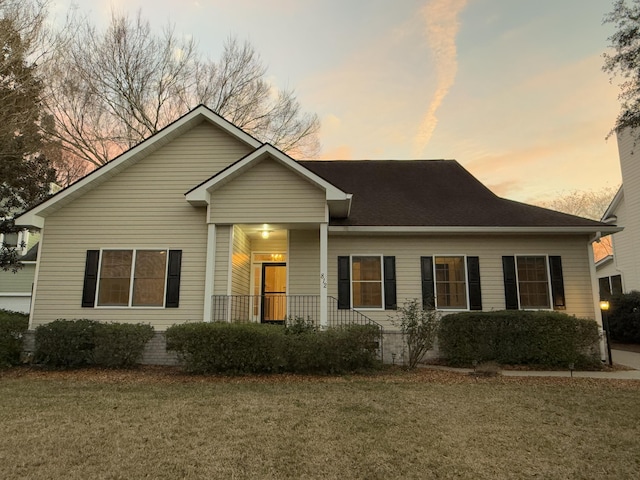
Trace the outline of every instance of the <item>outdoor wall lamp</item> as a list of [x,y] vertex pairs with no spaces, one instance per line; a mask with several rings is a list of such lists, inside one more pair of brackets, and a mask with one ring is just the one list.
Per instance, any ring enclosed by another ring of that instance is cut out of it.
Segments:
[[610,341],[610,332],[608,318],[608,311],[610,306],[609,301],[605,300],[601,300],[599,304],[602,314],[602,319],[603,327],[605,334],[607,350],[608,362],[609,366],[612,366],[612,359]]

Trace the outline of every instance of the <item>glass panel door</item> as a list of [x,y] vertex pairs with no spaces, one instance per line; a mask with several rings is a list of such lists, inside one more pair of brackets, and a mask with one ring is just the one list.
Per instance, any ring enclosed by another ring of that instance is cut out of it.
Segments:
[[264,323],[279,323],[284,321],[286,314],[286,263],[264,263],[262,267],[262,314],[261,321]]

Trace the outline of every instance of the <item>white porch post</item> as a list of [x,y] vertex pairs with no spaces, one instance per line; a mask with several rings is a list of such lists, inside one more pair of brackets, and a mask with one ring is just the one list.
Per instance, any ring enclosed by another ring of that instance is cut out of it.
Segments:
[[321,223],[320,226],[320,323],[321,327],[326,328],[328,325],[328,320],[327,285],[328,279],[327,275],[328,265],[328,223]]
[[215,258],[216,236],[216,224],[207,224],[207,245],[205,271],[204,302],[203,322],[212,322],[212,297],[214,289]]

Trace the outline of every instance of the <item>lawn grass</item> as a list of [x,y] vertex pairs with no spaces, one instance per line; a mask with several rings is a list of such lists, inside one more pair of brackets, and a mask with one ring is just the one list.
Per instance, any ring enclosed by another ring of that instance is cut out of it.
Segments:
[[16,369],[0,373],[0,462],[3,479],[230,478],[463,478],[484,479],[543,478],[547,479],[640,478],[640,382],[558,378],[510,378],[474,379],[460,374],[422,370],[416,373],[392,372],[374,376],[320,377],[287,376],[231,378],[186,376],[170,370],[50,372]]

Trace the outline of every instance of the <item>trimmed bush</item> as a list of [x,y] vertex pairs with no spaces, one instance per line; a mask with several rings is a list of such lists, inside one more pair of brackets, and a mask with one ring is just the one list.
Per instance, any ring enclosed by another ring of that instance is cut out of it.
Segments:
[[595,321],[576,318],[568,315],[556,312],[528,311],[497,311],[495,312],[466,312],[448,315],[442,318],[438,337],[441,356],[451,365],[470,365],[474,361],[480,362],[495,361],[502,364],[536,365],[567,368],[569,364],[574,364],[575,368],[592,368],[600,365],[598,328]]
[[153,328],[148,325],[138,324],[104,323],[86,319],[70,320],[59,320],[37,327],[35,331],[35,358],[36,362],[52,367],[65,368],[76,368],[86,366],[117,367],[129,367],[135,364],[142,355],[145,345],[153,337]]
[[151,325],[139,324],[107,323],[101,323],[94,329],[95,339],[95,345],[92,355],[91,364],[96,365],[114,368],[129,368],[135,365],[141,359],[145,346],[154,335],[154,330]]
[[610,301],[610,308],[608,315],[611,336],[612,340],[624,343],[633,343],[640,344],[640,292],[633,291],[627,294],[614,295]]
[[378,332],[374,327],[356,326],[319,331],[309,328],[286,328],[277,325],[217,323],[192,323],[171,326],[166,332],[167,350],[177,352],[188,371],[196,373],[273,373],[284,372],[307,373],[337,373],[377,367],[376,342]]
[[18,312],[14,312],[6,310],[0,310],[0,367],[5,367],[19,364],[23,345],[23,336],[28,328],[28,315]]

